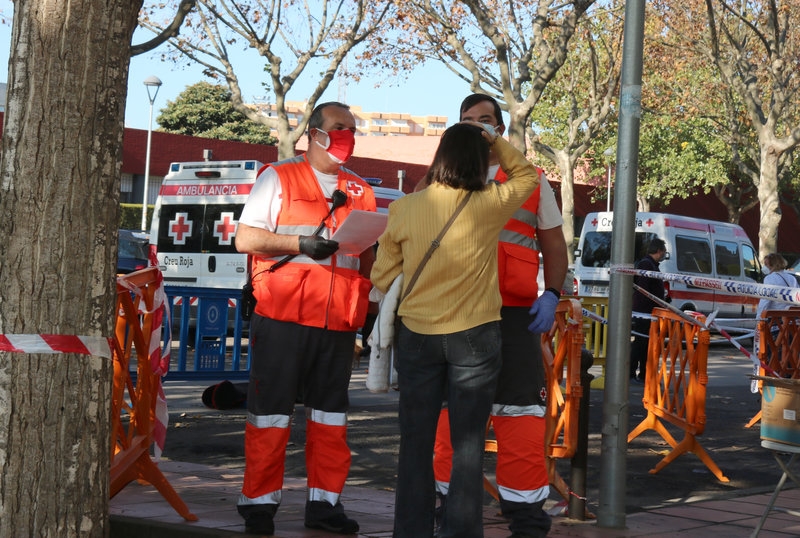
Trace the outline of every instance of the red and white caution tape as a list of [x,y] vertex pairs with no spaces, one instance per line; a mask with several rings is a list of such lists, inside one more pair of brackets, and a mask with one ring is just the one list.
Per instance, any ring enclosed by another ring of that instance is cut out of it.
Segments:
[[8,334],[0,336],[0,351],[11,352],[45,354],[81,354],[108,358],[112,357],[112,345],[109,338],[90,336],[75,336],[52,334]]
[[[153,434],[154,442],[154,458],[158,461],[164,449],[169,418],[166,398],[160,378],[168,374],[171,351],[171,318],[164,286],[163,273],[159,270],[157,276],[157,287],[154,297],[154,309],[149,354],[151,367],[154,373],[158,375],[158,388],[156,396],[155,421]],[[165,342],[161,341],[165,316],[167,328]]]
[[800,288],[786,287],[748,282],[727,280],[653,271],[638,270],[629,266],[617,265],[610,268],[612,272],[635,275],[669,281],[680,282],[702,288],[723,291],[739,295],[753,297],[759,299],[766,299],[783,302],[795,305],[800,305]]

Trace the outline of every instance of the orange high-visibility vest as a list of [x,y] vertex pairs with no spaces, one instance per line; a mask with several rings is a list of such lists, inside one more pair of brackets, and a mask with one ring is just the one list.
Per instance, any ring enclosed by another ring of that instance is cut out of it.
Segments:
[[[537,276],[539,269],[539,246],[536,233],[538,222],[537,216],[541,189],[537,187],[532,194],[507,222],[500,234],[498,246],[498,268],[499,284],[503,306],[530,306],[538,296]],[[501,168],[493,180],[502,183],[507,180],[507,176]],[[539,170],[540,181],[543,171]]]
[[[338,254],[322,260],[315,260],[300,254],[274,272],[268,269],[284,257],[253,257],[252,268],[254,293],[257,300],[255,313],[273,319],[339,331],[355,331],[363,325],[368,307],[368,295],[371,285],[369,279],[359,274],[359,256]],[[304,155],[271,164],[277,172],[281,183],[282,197],[281,207],[277,219],[276,234],[312,235],[329,210],[329,206],[319,185],[313,170]],[[372,188],[353,172],[341,167],[338,174],[338,188],[348,194],[347,202],[326,220],[322,236],[330,238],[335,230],[346,218],[353,209],[376,211],[376,204]]]

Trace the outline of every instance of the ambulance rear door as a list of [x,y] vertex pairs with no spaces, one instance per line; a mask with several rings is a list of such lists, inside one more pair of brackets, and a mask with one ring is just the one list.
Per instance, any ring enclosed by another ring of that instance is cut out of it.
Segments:
[[241,288],[246,279],[246,255],[237,253],[234,240],[239,218],[262,164],[256,161],[224,161],[220,162],[172,163],[170,174],[164,178],[155,210],[151,242],[155,242],[158,262],[167,285],[219,288]]

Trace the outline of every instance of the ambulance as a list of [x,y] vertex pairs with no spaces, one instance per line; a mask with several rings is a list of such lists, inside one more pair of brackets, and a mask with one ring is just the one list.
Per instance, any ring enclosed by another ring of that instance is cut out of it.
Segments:
[[[263,163],[255,160],[227,161],[173,162],[164,179],[155,205],[150,236],[150,249],[154,251],[166,285],[211,288],[241,289],[247,278],[247,256],[236,251],[234,239],[240,216]],[[399,190],[375,186],[374,189],[379,212],[388,212],[388,203],[404,194]]]
[[246,255],[237,252],[234,242],[239,217],[255,182],[259,169],[264,165],[256,160],[236,161],[173,162],[164,179],[155,205],[150,236],[151,247],[155,252],[166,285],[211,288],[242,288],[247,278]]
[[[650,240],[656,237],[665,240],[667,251],[666,258],[659,264],[662,272],[753,283],[762,281],[760,261],[758,253],[742,228],[735,224],[662,213],[638,212],[632,225],[635,231],[634,260],[644,257]],[[597,212],[586,216],[575,254],[574,274],[576,291],[579,296],[608,296],[613,218],[613,212]],[[697,311],[707,314],[718,310],[721,318],[754,318],[757,299],[720,291],[696,287],[680,282],[664,281],[673,305],[684,311]]]

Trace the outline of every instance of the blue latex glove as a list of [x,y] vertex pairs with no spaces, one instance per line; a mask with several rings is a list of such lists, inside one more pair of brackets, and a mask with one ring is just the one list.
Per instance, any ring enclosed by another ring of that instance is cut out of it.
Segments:
[[530,310],[529,314],[533,316],[533,322],[528,326],[528,330],[534,333],[544,333],[550,330],[555,320],[555,310],[560,300],[552,291],[546,291],[534,301]]

